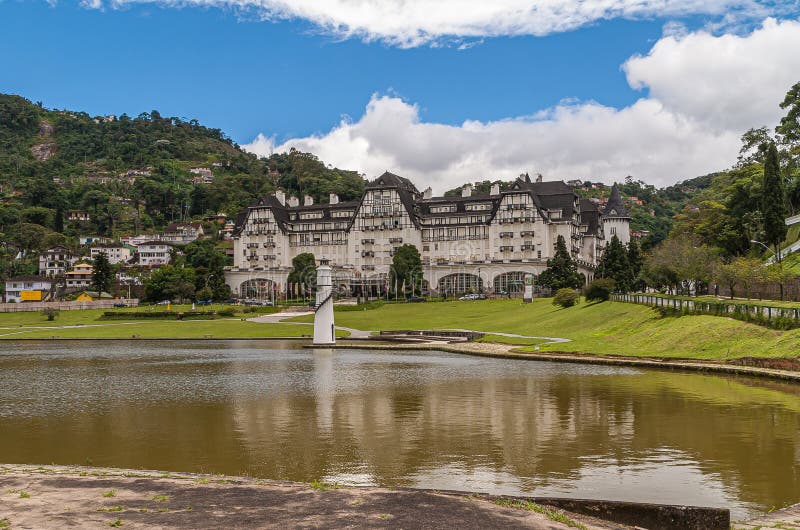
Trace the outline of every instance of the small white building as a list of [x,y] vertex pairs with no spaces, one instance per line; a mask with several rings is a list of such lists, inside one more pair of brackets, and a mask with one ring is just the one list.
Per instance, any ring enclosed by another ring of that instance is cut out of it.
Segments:
[[93,267],[86,263],[77,263],[72,270],[66,273],[66,288],[69,290],[85,288],[91,286],[92,283]]
[[202,223],[198,222],[191,222],[189,223],[171,223],[166,229],[161,238],[164,241],[176,244],[188,244],[205,235],[202,227]]
[[47,294],[53,287],[53,282],[51,279],[39,276],[29,275],[10,278],[5,281],[5,302],[10,303],[23,302],[23,292],[31,294],[25,296],[28,300],[35,301],[40,301],[45,299]]
[[69,268],[76,262],[78,258],[72,254],[70,250],[62,246],[57,246],[43,252],[39,257],[39,274],[48,277],[52,277],[64,275]]
[[154,240],[138,244],[137,248],[138,252],[138,259],[139,265],[149,267],[160,266],[168,264],[171,258],[170,253],[172,245],[165,241]]
[[133,255],[132,251],[129,247],[122,245],[99,245],[91,247],[90,251],[91,259],[95,260],[100,253],[105,253],[110,264],[114,265],[120,263],[126,263],[130,261]]

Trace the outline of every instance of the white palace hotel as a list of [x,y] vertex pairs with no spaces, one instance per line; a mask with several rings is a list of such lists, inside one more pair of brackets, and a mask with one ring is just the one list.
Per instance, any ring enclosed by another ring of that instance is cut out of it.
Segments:
[[238,216],[234,233],[234,265],[226,273],[226,281],[236,295],[246,297],[268,293],[281,297],[287,290],[293,258],[302,253],[312,253],[316,260],[327,258],[333,268],[333,287],[342,295],[381,296],[385,291],[395,249],[404,243],[416,246],[422,258],[424,282],[433,294],[457,294],[469,291],[493,293],[518,290],[525,274],[539,275],[554,254],[557,237],[562,235],[580,271],[590,280],[603,248],[615,234],[624,245],[630,242],[630,217],[615,186],[603,211],[593,201],[579,198],[571,187],[560,181],[543,182],[522,176],[503,192],[496,183],[489,194],[474,194],[471,185],[464,187],[460,197],[433,197],[430,188],[421,193],[408,179],[387,172],[368,184],[361,200],[342,202],[332,193],[327,204],[315,204],[311,197],[305,196],[302,206],[296,197],[287,197],[281,190],[252,204]]

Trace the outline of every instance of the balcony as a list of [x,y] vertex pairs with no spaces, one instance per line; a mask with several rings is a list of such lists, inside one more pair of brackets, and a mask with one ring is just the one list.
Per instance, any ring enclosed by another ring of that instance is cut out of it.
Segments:
[[364,245],[373,245],[375,242],[375,240],[373,239],[362,239],[361,242]]
[[501,252],[513,252],[514,247],[512,246],[501,246],[500,249]]
[[374,257],[375,254],[374,251],[362,251],[361,256],[364,257]]
[[531,244],[524,244],[519,248],[523,251],[531,251],[535,250],[535,245]]
[[263,247],[266,248],[274,248],[276,245],[274,241],[269,241],[264,243],[263,242]]
[[514,234],[513,232],[501,232],[499,235],[500,238],[513,238]]
[[373,265],[362,265],[361,268],[364,271],[373,271],[375,270],[375,266]]
[[278,257],[275,255],[265,255],[264,258],[266,260],[274,260]]
[[390,244],[402,244],[403,240],[402,238],[390,238],[389,241]]
[[521,237],[534,237],[534,231],[521,231],[520,234]]

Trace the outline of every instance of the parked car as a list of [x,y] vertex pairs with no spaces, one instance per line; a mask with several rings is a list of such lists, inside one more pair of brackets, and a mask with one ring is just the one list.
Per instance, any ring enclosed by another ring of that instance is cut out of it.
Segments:
[[212,304],[212,300],[210,299],[206,300],[199,300],[197,303],[197,305],[202,306],[208,306]]
[[127,303],[123,302],[115,302],[113,305],[114,308],[123,308],[127,307]]
[[460,301],[485,300],[486,299],[486,295],[482,294],[468,294],[459,298]]
[[426,302],[426,298],[414,296],[411,296],[406,299],[407,302],[415,303],[422,302]]
[[164,300],[159,302],[155,305],[166,306],[164,305],[169,305],[172,303],[171,300]]

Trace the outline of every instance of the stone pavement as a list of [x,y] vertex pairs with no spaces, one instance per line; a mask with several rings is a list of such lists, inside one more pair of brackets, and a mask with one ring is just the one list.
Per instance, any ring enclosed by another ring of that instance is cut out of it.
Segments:
[[220,476],[53,466],[42,467],[6,465],[0,467],[0,528],[65,528],[98,529],[118,526],[124,528],[390,528],[417,529],[440,528],[476,529],[515,528],[554,530],[573,528],[608,530],[631,528],[549,508],[543,513],[534,510],[501,505],[479,495],[443,493],[421,490],[377,488],[338,488],[322,483],[303,484]]

